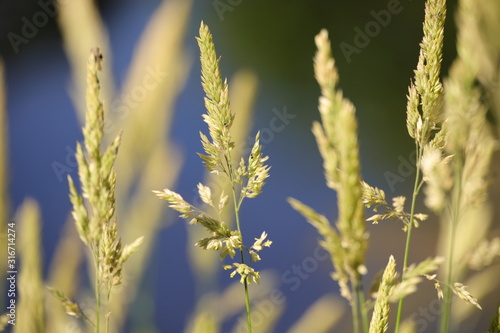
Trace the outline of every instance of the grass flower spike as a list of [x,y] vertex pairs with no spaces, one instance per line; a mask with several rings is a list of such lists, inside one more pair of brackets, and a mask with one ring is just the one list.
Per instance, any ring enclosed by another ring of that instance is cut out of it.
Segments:
[[391,256],[384,272],[382,278],[379,289],[377,299],[374,306],[374,310],[372,318],[370,325],[369,333],[383,333],[387,331],[388,327],[389,313],[390,311],[389,300],[397,278],[396,265],[394,258]]
[[[466,258],[488,237],[486,228],[477,229],[477,221],[467,216],[476,215],[475,211],[487,211],[488,188],[490,181],[490,167],[494,152],[499,147],[487,118],[487,112],[493,105],[486,104],[484,88],[479,83],[481,79],[480,68],[484,64],[476,57],[482,52],[476,52],[479,44],[478,37],[471,33],[485,24],[484,19],[476,16],[487,3],[464,0],[460,2],[458,13],[459,32],[457,38],[457,58],[451,66],[448,77],[444,83],[444,115],[447,120],[446,146],[441,158],[435,165],[435,169],[448,181],[444,184],[439,182],[432,183],[426,188],[427,204],[431,209],[435,209],[436,193],[440,194],[442,204],[445,208],[442,221],[446,232],[441,240],[442,246],[441,250],[447,259],[445,271],[446,279],[444,283],[444,306],[441,317],[441,332],[448,332],[455,324],[450,322],[452,310],[452,298],[453,294],[481,309],[475,298],[470,295],[463,284],[455,281],[464,279],[467,275]],[[482,221],[482,226],[487,226],[490,221]],[[474,230],[475,237],[470,237],[470,230]],[[432,174],[423,174],[431,179]],[[489,259],[484,255],[485,264]],[[445,163],[441,162],[446,159],[450,160]]]
[[234,258],[238,251],[240,255],[240,262],[222,265],[225,270],[232,270],[229,277],[240,276],[240,282],[244,285],[248,332],[252,332],[250,305],[248,286],[250,282],[259,283],[260,274],[251,267],[251,263],[261,259],[258,253],[265,247],[269,247],[272,243],[267,237],[267,233],[263,232],[250,248],[244,245],[239,213],[244,198],[253,198],[260,194],[265,181],[269,176],[269,168],[265,163],[269,157],[262,155],[258,132],[248,160],[233,161],[231,153],[235,145],[231,137],[231,129],[235,115],[231,112],[229,100],[229,90],[227,81],[222,79],[219,67],[219,59],[216,54],[212,36],[207,26],[202,22],[197,39],[201,56],[202,85],[205,92],[205,105],[207,113],[203,115],[203,120],[208,124],[209,136],[200,133],[202,146],[205,152],[199,154],[206,168],[214,174],[226,177],[230,181],[232,190],[232,198],[237,230],[231,230],[226,222],[219,220],[230,199],[223,191],[218,199],[212,197],[212,191],[208,185],[198,184],[198,191],[201,201],[217,213],[212,216],[203,209],[195,207],[184,200],[181,195],[168,189],[161,191],[153,191],[157,196],[169,202],[169,206],[180,213],[180,217],[190,219],[190,224],[200,224],[209,232],[209,236],[197,241],[195,245],[207,250],[219,251],[221,261],[227,257]]
[[[425,151],[429,149],[440,151],[444,150],[446,129],[443,123],[442,109],[443,93],[443,86],[440,80],[442,53],[444,34],[444,26],[446,15],[446,0],[427,0],[425,6],[425,15],[423,29],[424,35],[420,47],[420,52],[414,79],[410,85],[407,100],[407,127],[409,135],[415,140],[416,160],[416,167],[414,187],[411,199],[410,211],[407,215],[408,219],[404,228],[407,235],[404,255],[402,280],[404,282],[407,271],[412,227],[418,227],[418,220],[425,219],[425,215],[415,213],[416,199],[425,179],[422,178],[421,162]],[[400,324],[404,297],[399,300],[395,331],[397,332]]]
[[362,195],[355,109],[351,102],[344,98],[342,92],[337,89],[338,75],[334,60],[331,54],[331,47],[327,31],[323,29],[315,38],[317,50],[314,60],[314,66],[315,76],[321,88],[321,95],[318,106],[321,117],[321,123],[315,122],[312,129],[322,156],[326,182],[329,187],[337,192],[339,216],[335,228],[329,223],[327,218],[317,213],[311,208],[294,199],[289,199],[289,203],[306,218],[317,229],[324,239],[320,243],[329,253],[336,272],[331,276],[339,283],[341,295],[350,301],[353,311],[353,318],[354,330],[358,333],[360,317],[364,328],[368,327],[362,284],[362,276],[366,271],[364,264],[365,254],[368,244],[368,236],[366,231]]
[[[114,216],[115,210],[115,192],[116,176],[114,165],[120,143],[120,136],[116,137],[114,141],[102,152],[100,147],[103,136],[104,124],[104,108],[99,96],[100,90],[100,84],[98,74],[101,69],[103,57],[98,48],[91,51],[88,63],[86,100],[87,104],[86,121],[83,131],[84,141],[84,148],[77,142],[76,159],[78,163],[78,172],[83,194],[79,193],[71,177],[68,176],[70,192],[70,199],[73,206],[73,215],[78,233],[82,241],[88,246],[93,260],[95,279],[94,285],[96,301],[95,322],[81,311],[77,304],[66,298],[62,292],[52,289],[52,293],[60,300],[70,314],[89,321],[94,328],[96,333],[100,332],[100,325],[102,294],[105,298],[105,304],[109,303],[111,289],[121,283],[122,270],[124,262],[138,249],[144,238],[140,237],[131,244],[123,247],[117,232],[117,222]],[[109,332],[109,314],[106,312],[106,332]]]

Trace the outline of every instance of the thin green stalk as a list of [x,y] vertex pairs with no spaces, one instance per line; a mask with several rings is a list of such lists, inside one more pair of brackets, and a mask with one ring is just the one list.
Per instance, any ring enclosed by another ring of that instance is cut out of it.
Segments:
[[[359,333],[359,312],[358,299],[357,290],[356,293],[353,298],[351,307],[352,307],[353,327],[353,332],[355,333]],[[353,281],[350,282],[354,285]]]
[[[252,333],[251,316],[251,312],[249,296],[247,278],[244,279],[245,301],[247,317],[247,321],[248,333]],[[233,185],[232,188],[233,199],[237,229],[242,238],[241,227],[240,229],[239,209],[240,205],[238,204],[236,196],[236,192]],[[241,263],[245,264],[243,249],[240,249]],[[232,177],[232,172],[230,172],[231,183],[234,184]]]
[[106,326],[105,331],[107,333],[109,333],[109,327],[110,323],[109,316],[110,318],[109,306],[111,289],[110,287],[107,292],[107,298],[105,306],[105,317],[106,319],[105,328]]
[[368,314],[367,313],[365,303],[366,301],[364,292],[363,288],[363,284],[360,276],[357,281],[357,285],[356,290],[359,301],[360,310],[361,314],[361,321],[362,319],[363,329],[364,333],[367,333],[369,330]]
[[251,314],[250,304],[249,297],[247,278],[246,277],[244,281],[245,297],[245,301],[247,316],[247,321],[248,333],[252,333]]
[[[406,270],[407,270],[408,261],[410,244],[411,238],[411,233],[414,220],[414,214],[416,202],[416,198],[418,194],[420,187],[420,167],[419,162],[422,156],[422,149],[417,145],[416,173],[410,212],[410,218],[409,222],[407,226],[407,236],[403,263],[402,280],[404,280]],[[401,319],[404,297],[401,297],[398,303],[398,308],[396,321],[395,328],[395,332],[398,332]]]
[[352,279],[351,283],[354,288],[355,294],[351,303],[352,310],[353,324],[353,329],[354,333],[359,333],[361,330],[359,322],[361,321],[362,325],[363,332],[367,333],[369,328],[368,318],[366,308],[364,305],[365,303],[365,297],[362,285],[361,277],[357,277],[356,279]]
[[96,308],[95,313],[96,311],[95,328],[95,333],[99,333],[100,321],[99,323],[100,317],[100,302],[101,304],[100,297],[100,290],[99,269],[99,265],[98,258],[97,258],[94,253],[95,274],[95,290]]
[[[192,223],[199,223],[209,231],[213,236],[199,240],[195,245],[208,250],[219,250],[222,260],[228,255],[232,258],[236,255],[236,249],[240,250],[241,264],[222,265],[225,270],[234,269],[230,277],[239,274],[244,285],[248,332],[252,333],[249,290],[248,285],[252,281],[259,283],[260,274],[245,264],[243,238],[241,230],[239,211],[244,197],[252,198],[260,194],[270,168],[263,163],[269,158],[261,154],[261,147],[258,132],[247,163],[242,159],[238,168],[233,169],[233,160],[231,156],[231,150],[236,146],[231,137],[231,128],[235,115],[231,113],[229,99],[229,88],[226,80],[222,80],[219,65],[219,58],[216,54],[212,36],[207,26],[202,22],[200,26],[198,41],[202,71],[202,87],[206,94],[205,105],[207,112],[203,117],[208,126],[210,138],[200,132],[201,141],[206,154],[199,154],[208,170],[217,174],[223,173],[228,177],[231,185],[237,230],[230,230],[226,224],[203,213],[185,201],[181,195],[168,189],[161,191],[153,191],[157,196],[168,201],[171,208],[179,212],[183,218],[191,218]],[[204,185],[200,183],[197,188],[203,202],[213,207],[219,216],[228,202],[228,196],[222,192],[217,206],[213,204],[210,187]],[[254,244],[248,249],[251,261],[257,261],[261,258],[256,254],[264,247],[269,247],[273,242],[269,240],[265,240],[267,233],[263,232],[260,238],[255,238]],[[237,198],[236,184],[241,184],[241,189]]]
[[448,254],[449,259],[447,263],[447,275],[446,280],[447,284],[445,289],[443,302],[444,304],[444,308],[442,314],[440,333],[444,333],[448,332],[449,324],[449,318],[451,310],[451,300],[452,294],[451,287],[452,261],[453,254],[452,249],[454,248],[455,230],[454,224],[452,221],[451,229],[450,231],[451,235],[449,245],[449,256]]
[[454,181],[455,185],[453,189],[453,195],[451,211],[450,228],[450,239],[447,260],[447,274],[446,281],[447,285],[444,297],[444,308],[442,314],[440,332],[444,333],[448,332],[449,326],[449,319],[451,311],[452,297],[452,293],[451,288],[453,276],[453,266],[456,231],[459,218],[460,202],[461,201],[462,189],[461,181],[462,169],[461,160],[458,155],[456,161],[454,164],[455,169],[454,172]]
[[[239,212],[240,207],[243,199],[237,200],[236,192],[234,186],[234,174],[231,162],[231,154],[228,149],[227,155],[229,158],[229,162],[226,157],[226,161],[228,168],[228,174],[230,179],[232,191],[233,198],[233,202],[235,213],[235,218],[238,231],[243,240],[240,223]],[[244,279],[245,302],[247,318],[248,333],[252,333],[251,314],[250,302],[249,295],[247,278]],[[243,248],[241,248],[240,251],[241,263],[245,264]]]

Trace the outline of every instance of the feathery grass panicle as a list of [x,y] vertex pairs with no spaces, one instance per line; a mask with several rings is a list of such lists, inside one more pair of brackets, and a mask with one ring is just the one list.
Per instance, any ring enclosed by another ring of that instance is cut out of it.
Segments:
[[372,221],[373,224],[378,224],[379,221],[394,219],[400,220],[404,225],[402,230],[406,231],[411,223],[416,227],[418,227],[420,223],[428,218],[427,214],[419,213],[415,213],[412,215],[404,210],[406,198],[403,196],[394,197],[392,205],[388,204],[385,198],[385,192],[377,187],[372,187],[362,180],[362,200],[366,207],[372,207],[374,212],[380,212],[380,214],[375,214],[367,219],[367,221]]
[[234,144],[231,140],[230,129],[234,119],[234,114],[231,113],[229,99],[228,85],[226,80],[222,81],[222,78],[219,67],[219,59],[216,54],[212,36],[207,26],[202,22],[199,32],[200,36],[197,39],[200,50],[200,56],[202,71],[202,85],[206,95],[205,100],[205,106],[207,110],[207,114],[203,115],[204,120],[208,125],[212,143],[204,134],[200,133],[204,150],[207,154],[199,154],[208,169],[213,172],[223,172],[229,175],[231,171],[232,166],[228,165],[227,158]]
[[[407,98],[407,127],[409,135],[414,139],[416,151],[416,164],[415,181],[411,201],[408,223],[404,229],[407,235],[403,263],[403,281],[405,276],[408,263],[412,227],[418,225],[418,215],[414,214],[416,199],[425,179],[421,179],[421,162],[426,148],[443,149],[445,142],[445,132],[447,128],[443,124],[444,119],[442,115],[443,86],[440,79],[445,20],[446,16],[446,0],[427,0],[425,4],[425,13],[423,29],[424,36],[420,45],[420,53],[414,78],[409,87]],[[395,329],[397,333],[401,320],[403,297],[399,301]]]
[[375,303],[369,330],[369,333],[382,333],[387,332],[390,309],[389,301],[391,296],[391,294],[397,279],[396,264],[393,256],[390,256],[389,261],[384,271],[378,292],[377,299]]
[[[446,0],[428,0],[425,7],[424,36],[420,46],[420,54],[414,79],[409,88],[407,108],[407,126],[409,134],[415,141],[417,152],[417,171],[416,184],[421,183],[418,177],[420,173],[420,164],[424,154],[427,149],[442,151],[446,142],[446,127],[444,123],[442,114],[443,86],[439,78],[440,74],[442,57],[442,49],[444,34],[444,25],[446,14]],[[415,186],[418,191],[421,186]],[[419,192],[415,191],[414,196]]]
[[232,163],[231,152],[235,144],[232,140],[230,131],[234,120],[234,114],[230,111],[229,94],[227,80],[222,81],[219,65],[219,59],[216,54],[212,36],[207,26],[202,22],[199,31],[200,35],[197,39],[200,50],[200,57],[202,72],[202,85],[206,94],[205,105],[207,113],[203,115],[203,119],[208,125],[211,140],[201,132],[202,144],[206,154],[199,154],[208,170],[216,173],[223,172],[230,178],[231,182],[241,183],[243,184],[239,205],[244,197],[252,198],[259,194],[268,176],[269,167],[264,164],[267,160],[268,156],[262,156],[258,132],[255,138],[254,144],[247,163],[242,159],[236,172]]
[[[212,36],[207,26],[202,22],[200,28],[200,35],[197,39],[200,48],[202,71],[202,85],[206,94],[205,101],[207,113],[203,115],[204,121],[208,124],[211,141],[208,137],[200,133],[203,146],[206,154],[199,154],[208,170],[217,174],[224,173],[229,179],[233,190],[235,210],[237,214],[244,198],[252,198],[260,193],[265,180],[268,176],[269,167],[264,164],[267,158],[262,156],[258,133],[247,163],[242,158],[239,167],[236,171],[231,157],[231,151],[235,145],[232,141],[230,131],[234,118],[229,106],[229,89],[226,81],[222,81]],[[181,195],[168,189],[161,191],[153,191],[158,197],[167,200],[171,208],[179,212],[182,218],[192,218],[189,224],[200,224],[210,232],[211,236],[198,241],[196,245],[206,249],[221,251],[221,260],[228,255],[232,258],[236,254],[236,250],[243,250],[243,242],[239,222],[237,218],[237,230],[230,230],[225,222],[221,221],[200,209],[186,202]],[[207,186],[200,183],[197,188],[202,201],[216,210],[218,216],[220,216],[228,201],[228,197],[222,191],[216,205],[212,197],[212,190]],[[255,252],[261,250],[262,246],[254,246],[249,251],[252,258],[260,258]],[[241,187],[240,196],[236,197],[235,187],[238,183]],[[261,244],[270,245],[270,241],[261,240]],[[244,263],[233,265],[236,267],[244,267]],[[246,269],[238,269],[238,273],[243,273]]]
[[337,191],[339,212],[337,225],[342,237],[342,243],[347,244],[347,269],[357,273],[364,264],[364,256],[367,246],[367,236],[365,228],[364,211],[361,196],[359,152],[357,137],[357,126],[354,107],[349,101],[344,98],[341,91],[336,88],[338,75],[331,52],[330,44],[326,30],[322,30],[315,38],[317,49],[315,60],[315,75],[321,88],[322,94],[320,98],[319,108],[323,124],[313,124],[313,130],[325,164],[325,173],[330,187]]
[[[461,242],[460,239],[470,239],[466,234],[471,230],[467,224],[475,222],[463,218],[471,211],[480,207],[486,208],[485,204],[489,182],[488,174],[493,153],[498,146],[493,136],[493,130],[488,123],[486,115],[489,106],[484,104],[481,89],[478,84],[480,66],[475,55],[478,37],[471,37],[471,31],[476,31],[483,23],[478,20],[476,7],[482,5],[463,0],[459,7],[458,17],[459,29],[457,41],[458,57],[452,65],[444,85],[444,114],[447,120],[446,126],[447,130],[445,152],[441,158],[436,154],[424,161],[434,167],[429,171],[444,178],[446,181],[430,183],[426,191],[428,195],[426,202],[432,209],[448,206],[447,214],[443,214],[444,232],[440,242],[447,245],[440,250],[448,260],[445,268],[446,280],[442,283],[444,287],[444,307],[441,317],[441,332],[449,331],[452,296],[453,292],[462,299],[479,307],[476,300],[464,289],[461,283],[452,281],[462,280],[466,272],[466,253],[472,251],[478,244],[474,241]],[[482,228],[483,237],[488,228]],[[443,161],[450,156],[450,163]],[[481,222],[489,225],[490,221]],[[477,239],[482,238],[479,234]]]
[[[201,251],[192,245],[204,236],[205,231],[201,228],[188,228],[188,247],[189,261],[196,280],[196,289],[199,296],[195,312],[192,316],[196,322],[199,318],[211,318],[214,331],[228,317],[221,314],[220,308],[214,304],[220,297],[217,292],[214,296],[214,290],[218,290],[218,263],[220,256],[214,255],[213,251]],[[237,110],[237,114],[230,129],[231,139],[236,143],[248,142],[252,125],[253,106],[258,86],[258,79],[255,73],[247,70],[238,70],[229,81],[230,91],[230,104],[232,109]],[[205,203],[206,209],[214,211],[220,221],[224,221],[231,230],[234,226],[235,210],[224,208],[233,206],[231,194],[233,185],[227,177],[222,177],[206,169],[203,182],[210,190],[212,205]],[[244,152],[252,148],[247,145],[236,144],[231,151],[231,156],[234,161],[240,161]],[[257,252],[250,250],[249,254],[254,262],[260,257]],[[196,332],[194,328],[185,332]],[[259,292],[262,292],[262,287],[259,287]],[[233,307],[233,311],[238,310]]]
[[[83,129],[85,155],[81,145],[77,144],[76,158],[78,163],[80,182],[83,194],[79,194],[71,177],[68,176],[70,192],[70,199],[73,205],[73,210],[72,214],[75,220],[77,230],[82,240],[89,248],[92,256],[95,269],[96,319],[94,324],[96,333],[100,331],[100,324],[101,288],[109,304],[111,288],[121,283],[122,265],[138,247],[144,238],[140,237],[130,246],[126,246],[124,252],[117,231],[117,226],[115,216],[115,196],[116,174],[113,166],[116,158],[120,141],[120,134],[102,153],[100,145],[103,138],[104,122],[104,108],[100,98],[100,83],[98,74],[102,67],[103,56],[97,48],[90,53],[88,65],[86,103],[87,101],[86,123]],[[57,291],[53,294],[63,301],[62,293]],[[84,199],[88,200],[90,211],[85,206]],[[109,324],[109,318],[107,314],[105,323]],[[64,302],[65,306],[70,303]]]
[[[453,284],[449,284],[440,280],[436,279],[437,274],[427,275],[429,274],[423,274],[428,280],[432,280],[435,282],[434,286],[437,291],[438,299],[443,300],[447,297],[450,297],[447,295],[445,296],[445,291],[446,293],[450,290],[461,299],[468,303],[473,305],[482,311],[482,307],[479,304],[477,299],[473,296],[466,289],[467,287],[463,284],[459,282],[454,282]],[[444,292],[442,286],[447,287]]]
[[410,136],[416,140],[417,144],[422,147],[429,143],[435,133],[439,131],[442,120],[440,109],[441,109],[443,88],[439,76],[440,76],[442,56],[442,49],[444,34],[444,25],[446,14],[446,0],[428,0],[426,4],[423,30],[424,36],[420,46],[420,53],[414,79],[409,88],[407,110],[407,125]]
[[[443,86],[439,78],[441,69],[442,51],[444,32],[444,25],[446,14],[446,0],[428,0],[425,7],[424,36],[420,46],[420,54],[414,79],[409,88],[407,108],[407,128],[410,136],[415,139],[417,158],[415,187],[412,199],[412,209],[413,213],[414,202],[422,184],[420,178],[421,164],[424,157],[427,162],[423,171],[428,171],[436,165],[429,159],[443,150],[446,140],[447,128],[443,122],[442,108],[443,92]],[[438,182],[433,173],[425,172],[423,181]],[[430,149],[434,154],[428,153],[425,157],[424,153]],[[441,192],[435,190],[436,196]],[[441,186],[447,186],[445,181]],[[440,206],[436,202],[436,207]]]
[[478,303],[477,299],[470,294],[465,288],[467,287],[462,284],[463,283],[456,282],[450,287],[454,294],[455,294],[460,298],[468,303],[469,303],[475,306],[479,309],[482,310],[481,306]]
[[[420,164],[425,148],[443,150],[445,143],[446,126],[444,126],[442,113],[443,87],[439,77],[441,69],[443,39],[444,35],[444,25],[446,14],[446,0],[427,0],[425,8],[424,31],[424,36],[420,46],[420,53],[414,79],[410,85],[407,100],[407,127],[409,135],[415,140],[417,155],[417,171],[416,184],[420,184]],[[414,197],[418,192],[421,186],[415,186]]]
[[260,274],[245,262],[245,251],[248,255],[250,262],[260,260],[259,251],[270,246],[272,242],[266,239],[267,233],[263,233],[250,248],[244,246],[239,214],[240,207],[245,198],[252,198],[260,194],[266,179],[269,175],[269,167],[263,163],[267,161],[268,156],[263,156],[258,132],[247,162],[242,157],[237,168],[231,153],[235,145],[231,136],[231,130],[235,116],[230,109],[228,80],[223,81],[219,67],[219,59],[216,54],[212,36],[207,26],[202,21],[197,39],[200,50],[200,55],[202,78],[202,85],[206,95],[205,100],[205,105],[207,113],[202,116],[208,126],[210,138],[200,132],[201,141],[205,154],[199,154],[206,168],[216,175],[225,175],[231,186],[233,207],[237,230],[231,230],[226,222],[222,221],[223,212],[229,200],[224,191],[220,192],[218,202],[214,202],[211,187],[202,184],[198,184],[198,192],[203,203],[215,210],[217,217],[212,216],[203,210],[186,202],[181,195],[168,189],[161,191],[153,191],[158,197],[167,200],[171,208],[177,210],[182,218],[191,218],[189,224],[201,224],[211,235],[198,241],[194,244],[204,249],[219,251],[221,261],[228,255],[233,258],[239,250],[241,262],[223,266],[225,270],[234,269],[230,276],[240,275],[240,281],[244,286],[248,331],[252,332],[248,286],[250,282],[259,283]]
[[[338,75],[334,60],[331,53],[331,46],[326,29],[322,30],[315,38],[317,50],[314,60],[314,66],[315,76],[321,89],[321,95],[318,108],[321,116],[321,123],[315,121],[312,128],[320,153],[323,158],[323,165],[327,185],[337,192],[339,217],[335,229],[325,217],[317,213],[312,209],[294,199],[288,199],[289,203],[307,219],[316,228],[323,237],[321,244],[330,254],[336,272],[331,276],[339,283],[341,294],[350,301],[353,309],[353,315],[354,331],[358,330],[358,322],[361,317],[365,329],[368,325],[364,303],[364,294],[361,283],[361,276],[367,271],[364,265],[366,249],[368,245],[364,214],[360,173],[359,150],[357,136],[357,124],[355,116],[355,109],[351,102],[344,98],[342,91],[337,88]],[[358,310],[363,314],[358,318]]]

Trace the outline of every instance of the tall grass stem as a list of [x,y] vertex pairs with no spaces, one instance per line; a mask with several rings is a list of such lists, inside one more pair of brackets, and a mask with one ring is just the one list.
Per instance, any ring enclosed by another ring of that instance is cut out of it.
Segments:
[[[414,186],[410,211],[410,218],[409,222],[407,226],[407,235],[403,263],[402,280],[404,280],[405,274],[407,269],[412,228],[414,221],[414,216],[416,201],[417,196],[420,189],[420,174],[421,172],[419,164],[423,154],[422,150],[417,142],[416,147],[417,151],[416,168],[416,172]],[[404,297],[401,297],[398,303],[398,308],[395,327],[395,332],[398,332],[401,319]]]
[[[230,173],[231,183],[233,184],[232,189],[233,200],[235,213],[235,218],[238,231],[242,237],[241,229],[240,225],[239,210],[241,201],[237,200],[236,192],[234,186],[233,173],[230,166]],[[247,321],[248,333],[252,333],[251,315],[251,311],[249,295],[247,278],[244,279],[245,303],[247,317]],[[243,249],[240,249],[241,264],[245,264]]]
[[449,228],[450,236],[449,247],[447,257],[447,266],[446,281],[447,285],[444,296],[444,307],[441,320],[440,331],[442,333],[448,332],[449,326],[449,320],[451,309],[452,298],[453,294],[451,288],[453,277],[453,267],[455,242],[457,225],[459,220],[460,211],[460,203],[462,195],[462,167],[460,156],[455,156],[457,157],[454,164],[454,183],[451,212],[450,230]]

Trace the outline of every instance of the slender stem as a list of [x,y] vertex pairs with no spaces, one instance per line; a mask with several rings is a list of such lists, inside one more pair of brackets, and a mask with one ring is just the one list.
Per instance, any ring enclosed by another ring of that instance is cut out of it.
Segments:
[[457,225],[459,220],[459,216],[462,187],[462,164],[460,156],[456,156],[454,167],[454,183],[451,213],[450,226],[449,230],[450,236],[449,247],[447,257],[447,274],[446,281],[447,285],[444,297],[444,307],[441,319],[440,332],[444,333],[449,331],[449,319],[451,311],[452,297],[452,293],[451,288],[453,276],[453,270],[454,252],[456,233]]
[[[242,197],[237,200],[236,192],[235,188],[234,173],[231,161],[231,152],[228,147],[224,156],[227,167],[227,174],[229,177],[231,183],[233,202],[235,213],[235,218],[238,231],[243,240],[240,223],[239,212],[243,199]],[[244,280],[245,302],[247,318],[247,325],[248,333],[252,333],[251,313],[250,300],[248,286],[248,278],[245,278]],[[240,250],[241,263],[245,265],[243,246]]]
[[444,294],[443,304],[444,308],[443,309],[440,328],[440,332],[444,333],[448,332],[449,326],[449,318],[451,310],[451,299],[452,295],[451,288],[452,261],[453,256],[452,251],[454,245],[454,228],[453,224],[450,231],[451,235],[450,238],[448,260],[447,265],[447,269],[446,288]]
[[360,313],[363,326],[363,331],[364,333],[368,333],[369,329],[368,317],[365,304],[366,300],[365,299],[365,295],[364,293],[362,279],[360,275],[357,280],[357,285],[356,290],[357,296],[359,300],[359,304],[361,315]]
[[352,300],[351,304],[353,321],[353,332],[355,333],[359,333],[359,310],[358,301],[359,303],[356,283],[351,277],[351,285],[353,285],[356,290],[356,292]]
[[[252,333],[251,314],[250,302],[249,295],[247,278],[244,279],[245,300],[247,319],[248,333]],[[242,201],[238,202],[236,196],[236,192],[234,186],[234,182],[232,182],[232,173],[230,173],[231,176],[233,200],[235,212],[235,217],[236,221],[237,229],[242,238],[241,226],[240,228],[239,210],[241,202]],[[243,249],[240,249],[241,264],[245,264]]]
[[107,297],[105,305],[105,309],[106,327],[105,333],[109,333],[110,315],[109,310],[110,295],[111,291],[112,285],[108,286],[107,285],[108,289],[106,295]]
[[[403,264],[402,280],[404,280],[405,274],[407,269],[412,228],[414,220],[414,213],[416,202],[416,198],[418,194],[420,187],[420,163],[422,151],[417,143],[416,173],[414,187],[410,211],[410,218],[409,222],[407,226],[407,236]],[[395,328],[395,332],[398,332],[401,319],[404,296],[398,301],[398,308],[396,321]]]
[[95,253],[93,256],[94,257],[95,271],[95,287],[94,285],[95,291],[96,308],[95,312],[96,314],[95,325],[95,333],[99,333],[100,329],[100,302],[101,304],[100,295],[100,290],[99,269],[99,264],[98,257]]
[[247,323],[248,333],[252,333],[252,332],[251,313],[248,288],[247,278],[246,277],[244,281],[245,297],[245,301],[247,317]]

